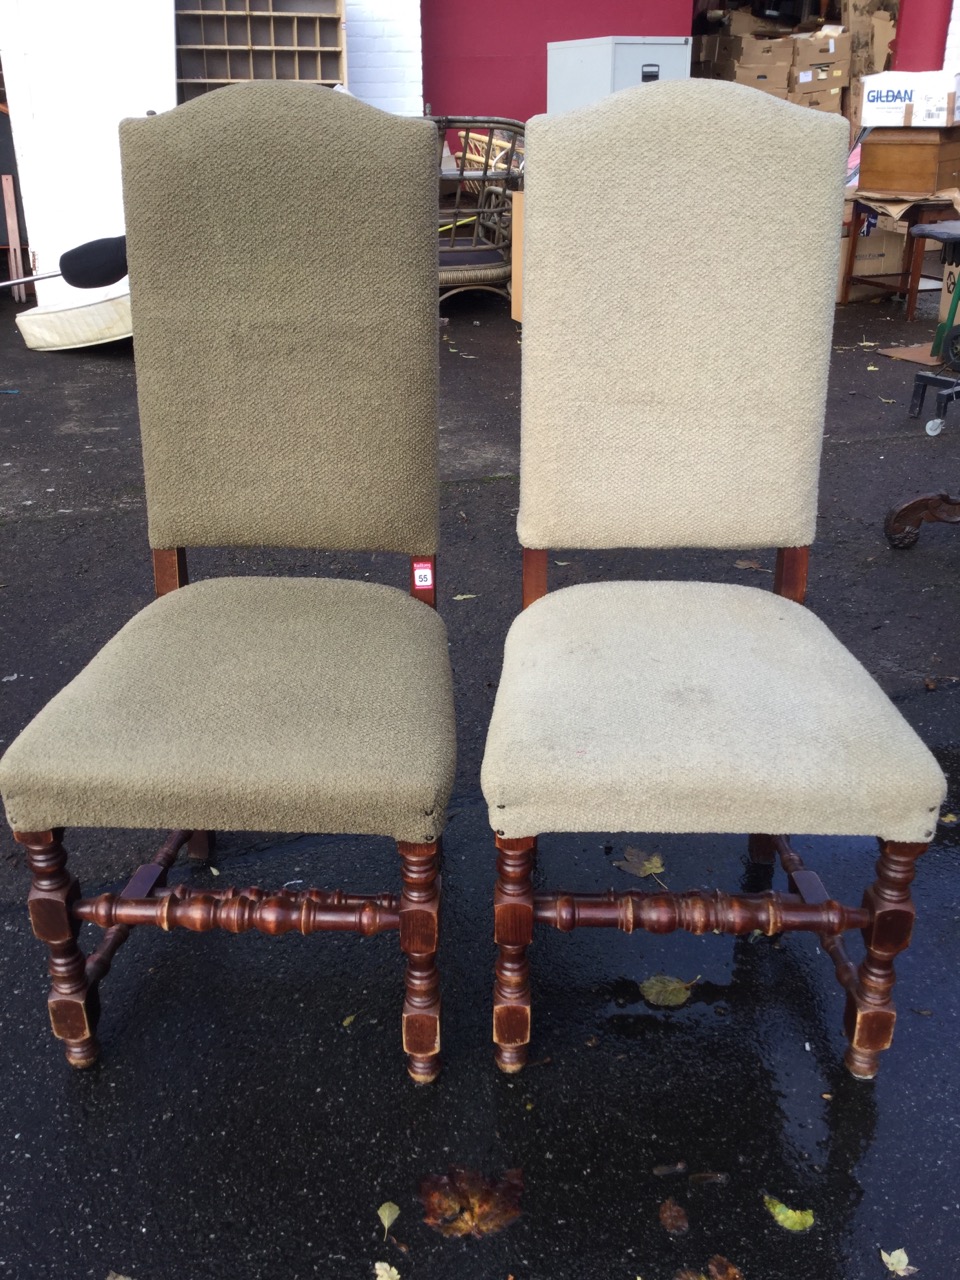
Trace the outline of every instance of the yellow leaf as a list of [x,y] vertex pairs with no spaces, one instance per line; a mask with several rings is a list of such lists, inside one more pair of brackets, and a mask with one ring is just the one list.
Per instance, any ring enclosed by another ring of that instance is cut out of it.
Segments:
[[689,983],[685,983],[680,979],[663,974],[656,974],[639,985],[641,992],[647,1002],[658,1007],[679,1007],[686,1003],[689,998],[691,989],[699,979],[699,975]]
[[612,864],[618,868],[642,878],[649,876],[657,876],[665,871],[662,857],[658,854],[645,854],[639,849],[629,846],[624,849],[623,859]]
[[814,1224],[814,1213],[810,1210],[797,1210],[791,1209],[772,1196],[764,1195],[764,1203],[768,1210],[780,1226],[787,1230],[794,1232],[802,1232],[807,1230]]
[[387,1201],[380,1206],[377,1212],[384,1229],[384,1240],[386,1240],[389,1229],[396,1220],[400,1213],[399,1207],[393,1202]]
[[477,598],[475,594],[465,593],[457,594],[452,598],[456,601],[460,601],[472,599]]
[[356,1015],[352,1014],[344,1018],[342,1022],[342,1026],[346,1028],[350,1026],[354,1022]]
[[744,569],[761,570],[763,566],[755,559],[739,559],[734,562],[736,568]]
[[952,825],[957,823],[958,819],[956,814],[951,812],[941,815],[940,822],[945,825]]
[[880,1256],[890,1272],[898,1276],[909,1276],[917,1273],[918,1268],[908,1264],[908,1257],[904,1249],[898,1249],[889,1254],[881,1249]]
[[219,869],[213,866],[210,866],[209,869],[212,875],[217,876],[221,875]]
[[882,403],[887,404],[893,404],[897,402],[893,399],[887,399],[881,396],[882,397],[878,397]]
[[385,1262],[376,1262],[374,1274],[376,1280],[401,1280],[399,1272],[391,1265]]
[[878,371],[879,367],[875,365],[871,364],[867,366],[867,371]]

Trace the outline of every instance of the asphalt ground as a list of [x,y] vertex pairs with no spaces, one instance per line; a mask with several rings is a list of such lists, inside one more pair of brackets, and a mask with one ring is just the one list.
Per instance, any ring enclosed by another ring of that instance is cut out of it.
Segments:
[[[775,941],[539,931],[533,950],[534,1037],[529,1068],[517,1078],[496,1071],[489,1045],[493,853],[477,776],[506,630],[520,602],[516,540],[520,332],[498,298],[464,295],[445,303],[441,363],[442,547],[439,606],[449,629],[460,733],[458,777],[446,836],[442,953],[444,1072],[423,1089],[408,1081],[398,1039],[403,966],[394,939],[133,932],[103,986],[102,1061],[88,1073],[72,1073],[47,1029],[45,958],[24,917],[27,871],[9,835],[0,842],[0,1277],[172,1280],[373,1276],[375,1261],[393,1264],[403,1280],[665,1280],[723,1254],[750,1280],[862,1280],[889,1275],[877,1251],[904,1248],[924,1280],[953,1278],[960,1257],[957,1050],[960,889],[956,826],[944,824],[918,871],[916,940],[898,964],[898,1031],[875,1083],[855,1083],[842,1069],[842,993],[812,938],[795,934]],[[50,355],[24,349],[5,301],[0,304],[0,391],[0,444],[0,747],[152,596],[130,343]],[[893,303],[838,310],[820,501],[808,603],[864,663],[960,783],[960,529],[927,525],[914,550],[892,552],[881,532],[890,505],[958,483],[959,412],[935,440],[906,415],[914,367],[876,356],[877,346],[927,340],[932,320],[906,325]],[[372,890],[400,882],[388,841],[225,832],[211,871],[178,864],[171,879],[198,885],[316,883]],[[613,865],[627,844],[662,853],[669,887],[738,886],[746,873],[744,839],[597,835],[543,840],[543,882],[583,890],[640,885]],[[454,1164],[492,1174],[523,1169],[522,1217],[503,1231],[481,1239],[447,1240],[422,1223],[420,1180]],[[768,584],[773,553],[743,548],[724,553],[563,553],[551,558],[551,585],[642,574]],[[205,550],[191,555],[192,577],[254,572],[327,573],[405,584],[406,564],[397,557]],[[115,888],[157,848],[158,832],[68,832],[72,863],[88,893]],[[876,858],[873,841],[798,839],[797,846],[838,898],[856,903]],[[684,1009],[653,1010],[638,985],[659,970],[698,981]],[[764,1192],[816,1217],[804,1234],[785,1232],[763,1208]],[[670,1196],[688,1211],[689,1232],[671,1237],[658,1222],[658,1205]],[[388,1200],[401,1208],[387,1242],[376,1209]],[[653,1173],[683,1161],[686,1173]],[[698,354],[677,350],[680,368]]]

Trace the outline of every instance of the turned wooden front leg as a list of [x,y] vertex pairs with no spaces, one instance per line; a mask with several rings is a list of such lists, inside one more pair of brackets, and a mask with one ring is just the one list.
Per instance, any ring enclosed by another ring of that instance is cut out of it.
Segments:
[[405,980],[406,993],[402,1017],[403,1046],[408,1058],[408,1071],[414,1081],[421,1084],[434,1081],[440,1070],[440,1000],[439,979],[436,963],[439,923],[440,885],[438,871],[439,843],[409,844],[398,841],[397,846],[402,862],[403,889],[400,904],[400,947],[408,959]]
[[493,1033],[497,1065],[506,1073],[517,1073],[526,1064],[531,1024],[531,1003],[527,947],[533,941],[534,903],[531,878],[536,850],[536,838],[506,839],[498,836],[495,843],[499,851],[497,863],[498,875],[494,898],[495,938],[498,948],[495,972]]
[[48,970],[52,983],[48,1006],[54,1036],[65,1042],[67,1060],[75,1068],[85,1068],[93,1065],[99,1055],[99,1046],[94,1033],[99,1013],[97,990],[88,982],[85,959],[77,943],[80,923],[72,917],[71,906],[80,896],[80,884],[66,869],[67,853],[62,843],[62,830],[42,832],[14,832],[15,839],[27,848],[27,858],[33,877],[28,900],[28,910],[34,935],[46,944],[49,956]]
[[896,1014],[891,995],[895,979],[894,958],[909,946],[915,913],[910,891],[916,860],[929,847],[925,844],[881,842],[881,855],[876,865],[877,878],[864,894],[863,905],[871,911],[871,924],[862,931],[867,953],[859,968],[856,987],[848,993],[845,1016],[845,1028],[849,1043],[844,1061],[852,1075],[859,1079],[872,1079],[877,1073],[880,1052],[892,1044]]

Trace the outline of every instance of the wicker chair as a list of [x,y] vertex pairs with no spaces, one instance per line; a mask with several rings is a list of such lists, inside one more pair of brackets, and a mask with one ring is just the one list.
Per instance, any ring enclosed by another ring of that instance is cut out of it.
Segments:
[[[441,300],[464,290],[486,290],[508,298],[511,273],[511,245],[512,193],[522,188],[524,152],[524,123],[511,119],[460,117],[432,117],[438,129],[438,158],[441,182],[439,246]],[[457,139],[451,166],[445,168],[446,141],[451,134]]]

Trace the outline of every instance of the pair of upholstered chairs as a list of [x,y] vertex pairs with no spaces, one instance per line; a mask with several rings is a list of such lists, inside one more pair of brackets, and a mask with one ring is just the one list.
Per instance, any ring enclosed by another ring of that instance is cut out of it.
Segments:
[[[847,991],[848,1067],[867,1078],[893,1035],[893,959],[910,941],[913,864],[933,833],[944,780],[933,758],[856,661],[802,604],[815,513],[846,140],[846,123],[721,81],[643,85],[566,116],[535,118],[528,130],[520,514],[524,610],[511,628],[481,778],[498,844],[494,1034],[503,1069],[522,1067],[531,1028],[527,954],[535,925],[817,933]],[[455,738],[446,632],[434,608],[437,533],[436,128],[428,121],[391,117],[346,97],[295,84],[253,83],[209,94],[162,116],[124,122],[121,139],[149,529],[158,594],[24,730],[0,764],[7,816],[32,866],[31,923],[50,953],[52,1027],[78,1068],[96,1060],[97,987],[131,928],[397,931],[407,965],[402,1037],[414,1080],[432,1080],[439,1066],[438,845],[454,773]],[[755,863],[782,857],[789,893],[534,893],[535,837],[551,831],[744,832]],[[215,829],[361,833],[395,838],[403,871],[400,894],[169,888],[166,874],[184,843],[203,858]],[[547,547],[779,547],[773,591],[703,582],[603,582],[546,593]],[[400,552],[411,557],[411,594],[372,583],[318,578],[223,577],[187,585],[185,546],[266,545]],[[120,894],[85,899],[65,864],[64,826],[169,828],[174,833]],[[880,838],[876,879],[856,908],[834,902],[789,846],[786,832]],[[604,178],[603,197],[587,209],[568,192],[585,155]],[[790,307],[783,307],[782,211],[802,208],[791,242]],[[89,958],[77,946],[82,921],[106,930]],[[867,954],[856,968],[841,936],[861,928]],[[394,216],[382,218],[386,183]]]

